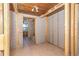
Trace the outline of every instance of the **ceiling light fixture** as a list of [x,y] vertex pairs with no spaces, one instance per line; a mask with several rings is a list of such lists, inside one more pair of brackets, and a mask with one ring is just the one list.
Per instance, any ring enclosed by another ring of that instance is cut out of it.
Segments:
[[38,8],[39,9],[37,6],[33,6],[32,11],[32,12],[36,11],[34,12],[38,12]]

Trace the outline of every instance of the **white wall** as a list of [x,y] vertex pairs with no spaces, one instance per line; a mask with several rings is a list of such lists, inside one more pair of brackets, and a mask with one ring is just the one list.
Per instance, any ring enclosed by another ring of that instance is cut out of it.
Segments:
[[36,22],[36,34],[37,44],[42,43],[46,42],[45,41],[45,36],[46,24],[46,18],[44,17],[45,18],[37,17]]
[[52,43],[53,41],[53,25],[54,27],[53,23],[54,23],[52,19],[53,19],[53,15],[52,15],[48,17],[48,23],[49,33],[48,31],[49,38],[48,42]]
[[61,11],[50,16],[48,18],[49,32],[49,42],[53,44],[58,46],[59,47],[64,48],[64,10]]
[[[11,11],[10,14],[11,12],[11,26],[10,24],[11,28],[11,34],[10,32],[11,36],[10,38],[11,44],[11,48],[15,48],[16,46],[16,18],[15,20],[16,16],[16,13]],[[23,20],[22,19],[22,15],[20,14],[18,14],[18,23],[17,28],[18,26],[18,35],[19,43],[22,48],[23,44],[23,34],[22,29],[23,31],[22,24]]]
[[[23,20],[23,16],[26,17],[30,17],[35,18],[35,31],[36,29],[35,33],[36,37],[35,35],[36,41],[37,44],[42,43],[46,42],[45,41],[45,34],[46,24],[46,20],[47,19],[36,16],[26,14],[18,13],[18,34],[19,42],[22,47],[23,43],[23,39],[22,35],[23,37],[22,30],[23,32],[22,26]],[[11,23],[12,21],[11,30],[11,48],[15,48],[16,46],[16,29],[15,24],[16,24],[15,20],[16,16],[15,18],[15,12],[12,12],[11,10],[11,18],[12,16]]]
[[18,22],[17,20],[18,24],[18,38],[20,46],[21,47],[23,47],[23,18],[21,14],[18,14]]
[[57,45],[58,43],[58,30],[57,32],[58,28],[58,18],[57,20],[58,14],[57,13],[53,15],[53,27],[52,25],[53,33],[52,31],[53,35],[53,44]]
[[11,23],[10,27],[11,25],[11,30],[10,35],[11,33],[10,40],[11,44],[10,42],[11,46],[11,48],[15,48],[16,44],[16,39],[15,41],[16,37],[16,29],[15,31],[16,27],[14,26],[16,26],[15,22],[16,23],[15,17],[15,13],[14,12],[10,12],[11,14],[10,13],[11,17]]

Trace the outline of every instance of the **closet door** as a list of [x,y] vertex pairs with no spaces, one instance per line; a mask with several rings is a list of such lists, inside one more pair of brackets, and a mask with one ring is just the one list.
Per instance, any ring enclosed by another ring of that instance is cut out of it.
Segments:
[[48,16],[48,42],[50,42],[50,18]]
[[53,42],[52,41],[52,35],[51,31],[52,33],[51,24],[51,17],[47,18],[49,19],[49,43]]
[[41,43],[44,43],[45,41],[45,36],[46,32],[45,34],[46,30],[45,32],[46,28],[46,18],[45,17],[41,19],[41,32],[42,32],[41,36],[42,38]]
[[58,37],[59,35],[58,39],[59,37],[58,43],[59,47],[64,48],[64,10],[63,10],[59,12],[58,13],[58,31],[59,34]]
[[50,16],[48,17],[49,21],[49,42],[52,43],[53,41],[53,34],[52,36],[53,30],[53,16]]
[[53,26],[54,24],[53,29],[53,35],[54,33],[53,37],[54,35],[53,40],[54,40],[53,43],[55,45],[57,45],[58,38],[57,35],[58,37],[57,32],[57,13],[53,15]]

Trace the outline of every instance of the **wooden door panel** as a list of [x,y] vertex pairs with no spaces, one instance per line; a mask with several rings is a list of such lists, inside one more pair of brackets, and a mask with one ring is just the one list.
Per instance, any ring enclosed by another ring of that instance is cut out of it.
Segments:
[[0,35],[0,50],[1,50],[5,49],[3,47],[3,41],[4,35]]

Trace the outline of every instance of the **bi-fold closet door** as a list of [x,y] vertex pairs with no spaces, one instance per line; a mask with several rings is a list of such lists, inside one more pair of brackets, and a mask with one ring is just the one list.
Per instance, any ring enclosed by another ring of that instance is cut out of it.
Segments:
[[54,38],[52,31],[53,33],[53,15],[52,15],[48,17],[48,26],[49,30],[48,35],[49,33],[49,38],[48,42],[51,43],[53,43],[53,36]]
[[65,18],[64,14],[64,10],[63,10],[59,12],[58,13],[58,43],[59,47],[64,48],[64,30],[65,32],[64,28],[65,29],[64,23],[65,25],[64,18]]
[[59,44],[58,43],[57,38],[58,33],[57,35],[57,15],[58,17],[57,13],[55,14],[54,14],[48,17],[48,19],[49,23],[48,21],[49,27],[49,43],[51,43],[55,45]]
[[48,18],[49,32],[49,42],[59,47],[64,48],[64,10],[61,11],[50,16]]

